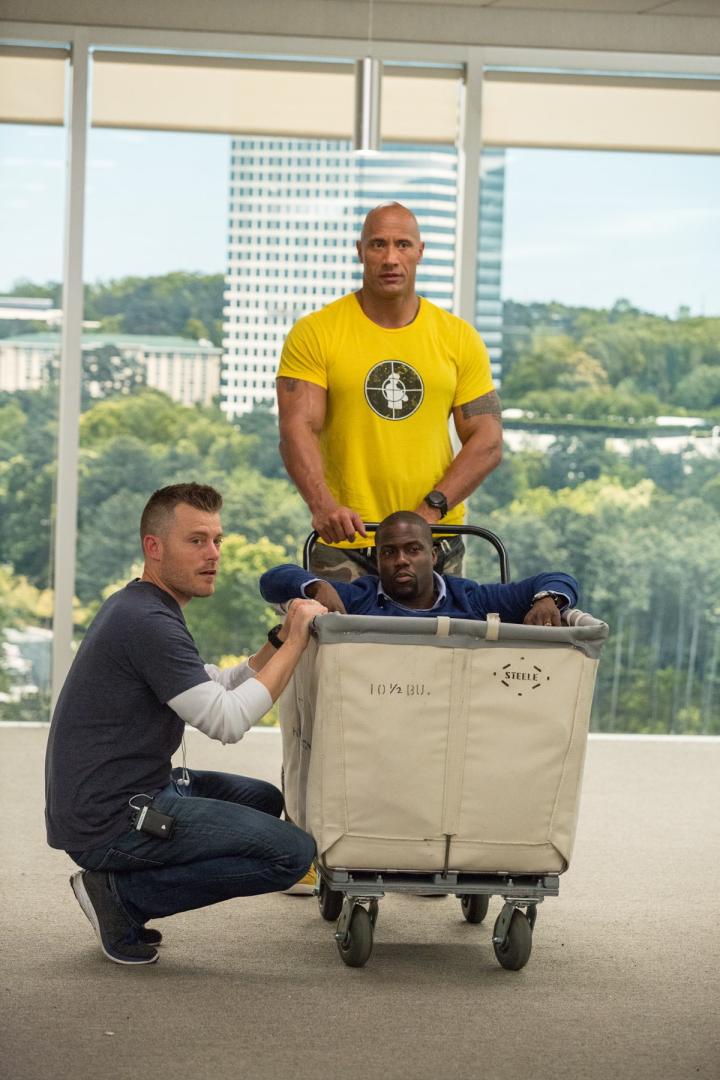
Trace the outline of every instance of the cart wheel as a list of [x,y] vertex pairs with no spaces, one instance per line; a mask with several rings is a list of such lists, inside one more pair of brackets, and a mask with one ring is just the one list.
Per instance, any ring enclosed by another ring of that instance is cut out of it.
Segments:
[[367,910],[358,904],[352,913],[345,941],[337,941],[338,950],[343,961],[347,965],[353,967],[363,967],[371,955],[373,944],[373,932],[371,920]]
[[330,890],[327,886],[325,882],[321,879],[319,887],[318,902],[320,913],[323,919],[330,922],[336,921],[339,917],[343,903],[343,893]]
[[475,924],[481,923],[484,919],[488,910],[490,897],[486,894],[467,894],[461,896],[461,908],[464,916],[468,923]]
[[501,966],[508,970],[519,970],[525,966],[530,956],[532,947],[532,932],[526,916],[519,910],[514,909],[507,932],[507,939],[504,945],[494,944],[495,954]]

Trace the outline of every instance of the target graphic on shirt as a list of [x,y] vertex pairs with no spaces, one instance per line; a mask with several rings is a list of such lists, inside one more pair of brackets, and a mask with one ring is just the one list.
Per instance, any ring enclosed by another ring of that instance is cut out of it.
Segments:
[[385,419],[394,420],[402,420],[412,415],[421,404],[424,396],[424,384],[418,372],[411,365],[399,360],[387,360],[378,363],[371,368],[365,379],[365,396],[368,404],[377,415]]

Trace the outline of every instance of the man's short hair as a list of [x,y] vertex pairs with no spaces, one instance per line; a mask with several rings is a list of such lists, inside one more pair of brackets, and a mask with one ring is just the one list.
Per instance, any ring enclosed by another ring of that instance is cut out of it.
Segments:
[[375,541],[376,549],[379,548],[381,541],[381,534],[387,529],[397,524],[404,524],[418,526],[422,529],[424,537],[432,547],[433,539],[431,528],[427,521],[415,512],[401,510],[394,512],[383,519],[378,525],[375,535]]
[[155,491],[148,501],[141,516],[140,531],[141,541],[147,535],[157,535],[162,532],[177,505],[185,504],[207,513],[218,513],[222,506],[222,495],[211,486],[191,482],[166,486]]

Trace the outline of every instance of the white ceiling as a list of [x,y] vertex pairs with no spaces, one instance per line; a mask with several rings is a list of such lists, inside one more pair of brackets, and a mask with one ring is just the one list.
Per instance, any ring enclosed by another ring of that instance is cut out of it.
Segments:
[[422,48],[467,47],[562,50],[579,50],[608,53],[698,57],[714,71],[720,55],[720,0],[261,0],[120,0],[0,0],[0,37],[4,20],[20,25],[15,32],[27,40],[29,24],[71,25],[108,31],[107,39],[127,44],[133,35],[157,34],[161,45],[168,43],[168,34],[191,35],[196,46],[213,47],[207,35],[224,34],[282,38],[288,41],[312,39],[350,43],[372,38],[377,42],[392,43],[421,56]]
[[[638,15],[653,15],[720,16],[720,0],[451,0],[453,5],[483,9],[518,10],[574,12],[589,12],[611,14]],[[438,0],[391,0],[395,3],[423,4],[438,6]],[[376,5],[381,6],[384,0],[373,0]]]

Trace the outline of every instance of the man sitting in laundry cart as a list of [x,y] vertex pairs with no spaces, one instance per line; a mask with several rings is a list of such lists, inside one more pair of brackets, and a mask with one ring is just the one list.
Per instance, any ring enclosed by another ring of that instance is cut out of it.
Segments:
[[[332,611],[349,614],[430,617],[442,616],[484,620],[489,612],[498,612],[501,621],[544,626],[560,626],[562,611],[577,604],[579,586],[571,575],[561,572],[546,572],[511,583],[481,584],[467,578],[438,574],[434,569],[436,558],[430,526],[416,513],[400,510],[385,518],[378,526],[375,536],[378,576],[366,575],[347,583],[322,579],[296,565],[284,564],[265,572],[260,579],[260,593],[269,603],[280,604],[296,597],[308,597],[316,600]],[[280,630],[276,628],[269,635],[270,641]]]

